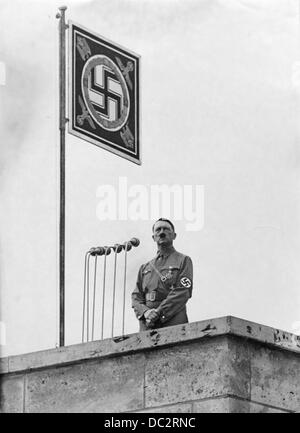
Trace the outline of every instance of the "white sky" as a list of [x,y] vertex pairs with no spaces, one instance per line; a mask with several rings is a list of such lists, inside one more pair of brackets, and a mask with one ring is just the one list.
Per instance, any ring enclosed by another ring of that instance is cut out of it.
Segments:
[[[67,17],[141,55],[141,76],[142,166],[138,166],[67,133],[66,273],[66,344],[80,343],[83,269],[84,252],[91,246],[110,244],[137,236],[141,241],[140,247],[129,253],[127,295],[126,331],[137,332],[137,323],[129,304],[129,295],[134,286],[138,267],[156,253],[151,236],[152,221],[99,221],[96,212],[99,201],[96,194],[99,186],[107,184],[117,187],[120,176],[128,178],[128,185],[204,185],[204,228],[197,232],[186,231],[186,220],[175,222],[178,236],[174,247],[191,256],[194,263],[194,294],[188,305],[190,322],[229,314],[289,331],[296,331],[300,320],[299,260],[299,92],[299,5],[297,0],[120,0],[68,1]],[[0,146],[0,283],[2,356],[54,347],[58,341],[58,217],[59,207],[58,184],[58,22],[55,18],[60,1],[1,1],[0,6],[0,99]],[[118,307],[116,333],[120,329],[121,321]],[[122,288],[122,274],[120,269],[118,291]]]

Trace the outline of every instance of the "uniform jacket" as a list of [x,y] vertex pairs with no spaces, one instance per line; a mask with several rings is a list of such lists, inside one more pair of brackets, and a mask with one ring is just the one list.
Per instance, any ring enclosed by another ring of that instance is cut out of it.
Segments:
[[173,246],[168,252],[162,256],[159,252],[155,258],[140,267],[137,280],[136,286],[132,294],[132,306],[137,317],[140,321],[140,325],[141,330],[148,329],[145,325],[144,312],[149,309],[156,308],[161,318],[155,324],[155,328],[174,325],[188,322],[186,311],[186,303],[192,295],[193,285],[193,269],[192,260],[187,256],[176,251]]

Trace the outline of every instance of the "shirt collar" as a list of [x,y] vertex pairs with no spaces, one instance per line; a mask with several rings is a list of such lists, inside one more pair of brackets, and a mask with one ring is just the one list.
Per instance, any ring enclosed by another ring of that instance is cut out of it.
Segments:
[[166,250],[162,253],[159,251],[157,251],[156,259],[157,258],[163,257],[166,258],[171,254],[174,252],[175,252],[175,248],[172,246]]

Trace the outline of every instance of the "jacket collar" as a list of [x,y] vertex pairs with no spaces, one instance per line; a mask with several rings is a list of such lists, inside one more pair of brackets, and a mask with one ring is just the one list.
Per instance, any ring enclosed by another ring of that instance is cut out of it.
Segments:
[[172,245],[171,247],[167,249],[163,252],[157,251],[157,253],[156,258],[160,258],[161,257],[166,258],[174,252],[176,251],[174,247]]

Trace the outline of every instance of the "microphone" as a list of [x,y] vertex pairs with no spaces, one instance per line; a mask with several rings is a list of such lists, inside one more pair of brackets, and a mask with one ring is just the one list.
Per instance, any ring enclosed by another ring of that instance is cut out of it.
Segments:
[[139,239],[134,237],[134,238],[131,239],[130,242],[132,246],[136,247],[140,244],[140,240]]
[[129,251],[132,249],[132,245],[129,240],[127,243],[126,241],[123,245],[122,243],[122,246],[125,251]]
[[93,256],[99,255],[100,256],[104,254],[105,254],[105,249],[102,247],[97,247],[95,248],[91,248],[89,251],[89,253]]
[[122,251],[123,247],[121,244],[116,244],[112,247],[113,249],[116,253],[120,253]]
[[104,247],[99,247],[95,248],[95,254],[101,256],[104,254],[105,254],[105,250]]
[[110,254],[111,252],[111,247],[105,246],[104,245],[105,253],[106,256]]
[[[87,252],[85,256],[84,275],[83,308],[82,331],[82,342],[84,342],[85,332],[86,334],[86,341],[90,341],[89,336],[89,330],[92,329],[92,340],[94,340],[95,308],[97,285],[97,260],[98,256],[104,256],[103,265],[103,277],[102,300],[101,323],[101,339],[103,339],[105,302],[106,274],[106,257],[113,252],[114,258],[113,283],[112,304],[112,324],[111,328],[112,338],[114,334],[114,320],[116,297],[117,254],[125,250],[124,259],[124,276],[123,299],[122,330],[122,335],[124,335],[125,319],[126,282],[127,270],[127,252],[140,245],[140,241],[138,238],[134,237],[127,241],[121,244],[117,243],[112,246],[105,246],[91,247]],[[90,256],[94,257],[93,284],[94,291],[92,300],[90,300]],[[90,327],[89,314],[92,307],[92,323]]]

